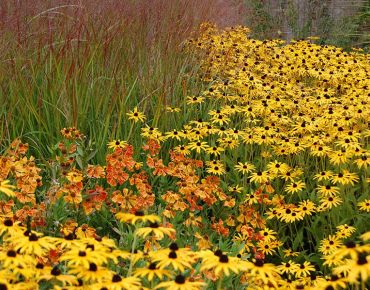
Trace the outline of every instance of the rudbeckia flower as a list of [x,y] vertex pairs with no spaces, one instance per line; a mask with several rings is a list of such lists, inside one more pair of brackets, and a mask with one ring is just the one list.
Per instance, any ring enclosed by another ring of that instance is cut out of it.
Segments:
[[146,118],[144,113],[140,112],[136,106],[133,110],[126,114],[129,118],[127,119],[135,121],[133,122],[135,123],[141,121],[139,122],[144,122]]
[[149,227],[144,227],[136,230],[135,233],[135,234],[144,238],[151,234],[152,235],[157,239],[160,240],[164,238],[164,235],[171,236],[176,233],[175,229],[164,227],[161,226],[156,222],[149,224]]
[[121,212],[116,214],[116,218],[120,220],[120,222],[125,223],[130,223],[134,224],[137,222],[152,222],[150,223],[160,222],[160,217],[155,215],[145,215],[144,212],[140,211],[136,211],[134,214],[128,213],[123,213]]
[[148,281],[151,281],[156,277],[161,280],[163,280],[164,277],[170,277],[171,275],[170,271],[163,269],[158,268],[156,263],[150,263],[147,268],[137,268],[134,272],[134,276],[135,276],[148,279]]
[[10,197],[14,197],[15,195],[14,191],[12,189],[16,188],[15,187],[15,186],[9,184],[10,181],[8,180],[4,180],[0,181],[0,192],[2,192],[6,195]]

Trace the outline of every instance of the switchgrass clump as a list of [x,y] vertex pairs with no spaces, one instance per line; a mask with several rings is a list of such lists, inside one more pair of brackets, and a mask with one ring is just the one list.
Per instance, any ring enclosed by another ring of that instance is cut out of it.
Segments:
[[[221,23],[221,19],[227,19],[223,24],[232,24],[239,21],[238,16],[230,13],[237,6],[217,4],[210,5],[212,1],[169,1],[157,0],[152,1],[23,1],[17,4],[13,1],[2,1],[0,5],[2,14],[0,26],[2,37],[0,45],[0,53],[3,60],[0,65],[1,79],[0,99],[2,104],[0,114],[2,148],[14,138],[21,136],[28,140],[32,150],[39,158],[51,154],[46,145],[57,141],[59,129],[68,126],[79,126],[100,147],[108,141],[108,136],[119,138],[127,138],[129,126],[122,121],[127,110],[136,105],[153,115],[157,123],[161,112],[159,108],[176,103],[178,99],[184,97],[185,91],[197,85],[192,76],[198,70],[192,56],[182,53],[183,42],[202,21],[212,20]],[[229,12],[228,19],[221,16]],[[104,158],[103,154],[99,154],[100,161]]]

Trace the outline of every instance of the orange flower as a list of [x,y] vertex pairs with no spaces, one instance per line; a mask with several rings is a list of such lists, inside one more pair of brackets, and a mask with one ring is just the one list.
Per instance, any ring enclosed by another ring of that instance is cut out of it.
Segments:
[[89,164],[87,168],[86,173],[89,178],[104,178],[105,176],[105,172],[103,167],[99,165],[93,165]]
[[229,229],[225,227],[224,228],[223,221],[220,219],[218,223],[213,223],[212,225],[212,229],[216,231],[217,233],[222,235],[226,237],[229,233]]
[[64,196],[64,198],[65,202],[74,204],[78,204],[82,202],[82,197],[81,193],[77,192],[69,192],[68,194]]
[[159,142],[155,140],[151,139],[150,138],[146,144],[142,146],[143,150],[151,152],[149,154],[153,156],[158,154],[161,147],[160,146]]
[[62,227],[60,231],[64,236],[68,236],[68,235],[73,233],[76,229],[78,227],[78,223],[76,221],[72,220],[67,220],[63,226]]
[[77,238],[83,239],[81,238],[94,238],[96,235],[96,230],[94,228],[90,227],[86,224],[84,224],[77,228],[76,233]]

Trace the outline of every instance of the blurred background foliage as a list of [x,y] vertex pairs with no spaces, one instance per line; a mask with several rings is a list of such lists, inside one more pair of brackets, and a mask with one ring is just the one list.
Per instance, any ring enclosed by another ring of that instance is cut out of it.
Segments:
[[252,28],[252,36],[260,39],[273,38],[281,38],[287,40],[305,38],[311,36],[315,36],[320,37],[319,44],[328,44],[340,46],[346,49],[353,47],[368,49],[370,41],[370,0],[275,0],[245,0],[245,13],[246,25]]

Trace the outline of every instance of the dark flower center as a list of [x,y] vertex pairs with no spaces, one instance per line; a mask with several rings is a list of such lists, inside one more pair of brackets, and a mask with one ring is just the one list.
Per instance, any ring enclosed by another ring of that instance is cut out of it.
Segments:
[[142,211],[136,211],[135,214],[135,216],[144,216],[144,212]]
[[96,264],[94,263],[90,263],[89,266],[89,271],[91,271],[96,272],[98,269]]
[[156,270],[156,264],[154,263],[150,263],[149,267],[147,268],[151,270]]
[[36,234],[32,233],[29,237],[29,241],[38,241],[38,238]]
[[214,254],[216,256],[221,257],[223,254],[221,250],[219,249],[215,251]]
[[264,264],[263,260],[259,259],[258,258],[254,264],[254,265],[258,267],[262,267]]
[[222,263],[228,263],[229,260],[227,255],[223,254],[219,257],[219,262]]
[[150,228],[158,228],[159,227],[158,223],[154,222],[156,223],[150,223]]
[[121,275],[115,274],[112,279],[112,282],[118,282],[122,281],[122,278],[119,276]]
[[75,235],[72,233],[69,234],[64,237],[65,240],[74,240],[75,239]]
[[56,266],[54,267],[53,268],[51,272],[51,275],[56,276],[62,275],[61,274],[61,270]]
[[177,255],[175,251],[172,251],[170,252],[168,257],[172,259],[176,259],[177,257]]
[[7,284],[0,283],[0,290],[6,290],[9,288],[5,285]]
[[86,252],[84,251],[79,251],[78,256],[83,257],[87,256],[86,255]]
[[175,283],[178,284],[185,284],[185,277],[181,275],[177,275],[175,279]]
[[179,250],[179,248],[177,244],[178,243],[171,243],[171,245],[169,247],[170,250],[175,251]]
[[340,278],[336,275],[332,275],[331,277],[331,281],[336,281]]
[[8,227],[14,226],[13,225],[13,221],[9,219],[5,219],[7,220],[4,220],[4,225]]
[[43,264],[39,262],[38,264],[37,262],[36,268],[39,269],[43,269],[44,267],[44,265]]
[[351,241],[347,241],[345,244],[346,247],[349,248],[355,248],[356,246],[355,242],[350,240]]
[[16,257],[17,253],[13,250],[9,250],[7,253],[7,256],[10,257]]
[[367,258],[366,260],[366,255],[367,254],[363,253],[358,256],[357,265],[364,265],[368,263]]

